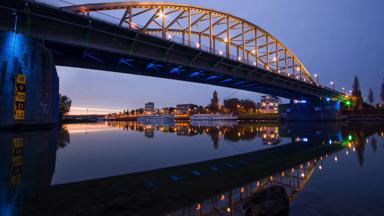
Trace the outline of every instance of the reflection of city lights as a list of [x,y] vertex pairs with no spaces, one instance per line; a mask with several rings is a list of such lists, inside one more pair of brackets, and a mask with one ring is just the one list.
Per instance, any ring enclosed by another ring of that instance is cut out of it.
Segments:
[[353,150],[354,153],[355,151],[355,147],[354,146],[352,150]]
[[231,212],[231,208],[229,206],[227,209],[227,212]]
[[338,157],[336,155],[334,158],[335,163],[336,162],[338,161]]
[[347,149],[346,154],[347,155],[349,155],[349,151]]
[[305,174],[303,173],[301,173],[301,177],[304,178],[305,176]]
[[201,204],[200,203],[196,205],[196,210],[200,210],[201,208]]
[[348,140],[351,141],[352,141],[353,138],[352,135],[348,135]]
[[257,180],[256,186],[259,187],[260,186],[260,182],[258,181]]
[[240,189],[241,194],[242,193],[246,191],[245,190],[242,186]]
[[293,167],[291,170],[292,174],[295,170]]
[[319,170],[322,170],[322,166],[320,164],[319,166]]
[[220,200],[225,200],[225,195],[223,193],[220,197]]

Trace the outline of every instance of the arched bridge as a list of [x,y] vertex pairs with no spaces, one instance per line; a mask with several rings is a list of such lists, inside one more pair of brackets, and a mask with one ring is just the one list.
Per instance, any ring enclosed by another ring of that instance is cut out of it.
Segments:
[[327,98],[339,99],[345,96],[341,92],[320,85],[303,64],[283,43],[263,29],[248,21],[225,12],[191,5],[159,2],[122,2],[91,4],[56,7],[46,4],[42,1],[19,1],[0,2],[0,30],[7,32],[13,31],[39,40],[52,51],[56,65],[69,66],[127,73],[203,83],[269,94],[294,99],[321,100]]

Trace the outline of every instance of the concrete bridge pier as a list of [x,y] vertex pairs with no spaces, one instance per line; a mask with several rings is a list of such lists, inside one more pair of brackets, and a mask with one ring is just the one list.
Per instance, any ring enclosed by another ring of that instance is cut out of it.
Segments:
[[25,35],[12,31],[7,32],[0,32],[0,128],[9,127],[45,125],[49,125],[58,123],[58,104],[59,82],[52,55],[50,51],[44,47],[41,41],[26,37]]
[[334,101],[330,99],[327,99],[323,101],[308,101],[302,100],[295,103],[291,102],[290,104],[283,104],[279,105],[278,109],[279,115],[279,120],[284,121],[331,121],[340,120],[340,101]]

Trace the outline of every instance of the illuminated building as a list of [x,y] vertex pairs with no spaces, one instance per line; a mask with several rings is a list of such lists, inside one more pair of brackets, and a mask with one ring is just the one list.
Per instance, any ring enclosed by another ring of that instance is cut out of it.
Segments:
[[149,103],[145,103],[145,111],[149,112],[153,112],[155,107],[155,106],[153,102],[147,102]]
[[197,109],[198,106],[194,104],[180,104],[176,105],[176,108],[179,113],[188,113]]
[[260,109],[262,113],[277,113],[277,109],[279,104],[281,103],[281,99],[280,99],[277,97],[269,95],[263,95],[262,97],[261,95],[260,105],[261,109]]

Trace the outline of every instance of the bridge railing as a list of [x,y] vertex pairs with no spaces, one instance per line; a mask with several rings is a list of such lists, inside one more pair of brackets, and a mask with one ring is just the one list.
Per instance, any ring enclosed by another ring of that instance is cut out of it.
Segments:
[[[256,68],[261,68],[265,70],[291,78],[299,81],[317,86],[322,87],[320,84],[310,80],[300,74],[292,74],[277,70],[272,70],[271,68],[267,68],[263,65],[257,64],[254,60],[245,59],[235,55],[230,54],[228,55],[225,51],[217,49],[211,49],[211,48],[198,43],[195,41],[189,41],[180,37],[177,37],[173,35],[166,35],[165,39],[173,42],[179,44],[210,53],[235,61],[243,63]],[[141,32],[140,29],[143,27],[136,23],[132,23],[131,27],[127,27],[119,25],[121,18],[116,17],[110,14],[105,13],[98,11],[94,11],[91,13],[86,13],[84,14],[80,13],[80,15],[88,16],[93,19],[115,25],[122,28],[127,28],[131,30]],[[59,8],[70,6],[75,6],[76,4],[63,0],[36,0],[37,2],[53,7]],[[155,34],[150,34],[163,39],[163,35]]]

